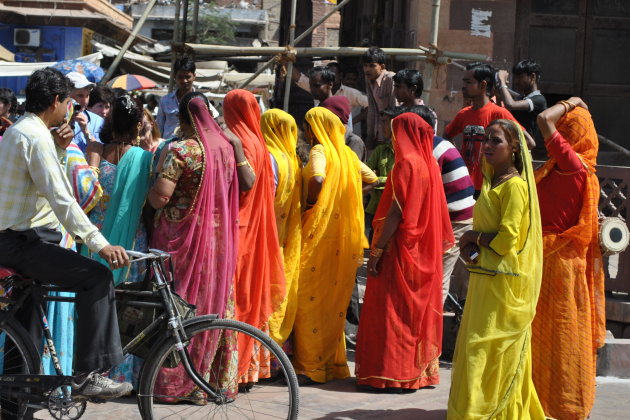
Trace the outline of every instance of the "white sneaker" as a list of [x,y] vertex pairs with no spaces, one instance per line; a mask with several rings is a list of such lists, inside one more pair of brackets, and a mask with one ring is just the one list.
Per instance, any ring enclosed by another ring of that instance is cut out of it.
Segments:
[[80,384],[72,384],[73,391],[76,391],[73,396],[77,394],[84,397],[91,398],[98,398],[107,400],[114,399],[128,395],[133,391],[133,387],[131,383],[127,382],[119,383],[112,380],[97,373],[93,373],[88,376],[88,378]]

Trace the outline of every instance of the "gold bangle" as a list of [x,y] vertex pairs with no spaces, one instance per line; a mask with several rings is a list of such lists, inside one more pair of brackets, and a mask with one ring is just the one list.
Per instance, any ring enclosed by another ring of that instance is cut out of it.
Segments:
[[99,167],[94,166],[90,166],[90,170],[91,168],[93,172],[98,176],[100,175],[100,171]]
[[482,234],[482,232],[479,232],[478,237],[477,235],[476,243],[478,247],[482,246],[480,245],[480,241]]
[[381,257],[384,251],[384,248],[373,247],[370,251],[370,256],[375,257]]
[[237,168],[238,167],[241,167],[247,165],[249,165],[249,163],[247,159],[246,160],[239,162],[236,163]]
[[564,111],[565,114],[569,112],[568,106],[567,105],[564,101],[560,101],[559,104],[563,105]]

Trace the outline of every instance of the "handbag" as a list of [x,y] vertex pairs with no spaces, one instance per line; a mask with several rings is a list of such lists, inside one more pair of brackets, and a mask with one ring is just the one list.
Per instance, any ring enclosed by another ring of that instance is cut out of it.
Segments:
[[[158,303],[162,303],[159,296],[145,298],[145,297],[122,294],[116,297],[116,304],[121,343],[123,347],[130,342],[165,311],[164,309],[146,306],[133,305],[133,301],[142,301]],[[168,333],[166,329],[158,327],[138,344],[131,349],[130,353],[139,357],[144,358],[153,350],[156,343]],[[184,321],[195,316],[196,312],[196,306],[189,303],[176,293],[171,291],[175,309]],[[125,282],[117,286],[117,290],[132,291],[156,291],[153,283],[149,281],[149,269],[144,280],[139,282]],[[176,366],[179,360],[176,353],[172,353],[167,364]]]

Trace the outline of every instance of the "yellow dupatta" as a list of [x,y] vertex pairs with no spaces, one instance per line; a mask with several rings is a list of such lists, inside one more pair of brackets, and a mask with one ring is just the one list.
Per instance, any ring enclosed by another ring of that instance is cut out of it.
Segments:
[[269,320],[270,335],[277,342],[281,344],[285,342],[292,331],[297,308],[297,298],[301,240],[301,198],[302,190],[301,167],[296,151],[297,141],[297,128],[295,120],[290,114],[278,109],[271,109],[262,114],[261,121],[261,130],[268,149],[275,159],[278,169],[278,182],[274,202],[274,207],[280,245],[283,254],[286,283],[286,296],[279,309],[274,312]]
[[294,365],[297,372],[308,376],[316,382],[325,382],[334,378],[345,378],[349,376],[345,350],[344,330],[346,309],[354,286],[356,270],[363,260],[363,250],[367,243],[363,234],[364,216],[363,211],[360,166],[358,158],[345,144],[345,128],[338,117],[328,110],[321,107],[315,107],[306,114],[305,119],[324,150],[326,161],[325,180],[315,205],[304,213],[302,220],[302,242],[297,314],[294,329]]
[[[521,178],[515,177],[492,189],[491,184],[493,169],[483,159],[482,166],[484,180],[480,196],[474,208],[473,231],[505,233],[506,225],[511,225],[509,235],[497,235],[488,247],[481,247],[478,263],[467,267],[471,272],[468,296],[456,346],[447,420],[482,418],[502,420],[519,419],[543,420],[545,416],[532,380],[531,330],[541,285],[542,267],[542,230],[535,179],[530,155],[523,135],[519,127],[520,147],[519,155],[523,163]],[[496,195],[506,194],[498,206]],[[502,243],[500,236],[513,238]],[[525,203],[520,205],[514,206],[514,202]]]

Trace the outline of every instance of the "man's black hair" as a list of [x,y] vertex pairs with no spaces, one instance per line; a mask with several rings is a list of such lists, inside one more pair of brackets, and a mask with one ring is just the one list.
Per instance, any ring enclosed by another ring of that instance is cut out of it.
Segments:
[[5,106],[14,104],[13,103],[13,97],[15,96],[12,90],[12,89],[4,87],[0,87],[0,102],[4,104]]
[[410,107],[409,107],[408,111],[416,114],[429,124],[432,128],[435,127],[435,118],[434,114],[428,106],[422,105],[415,105]]
[[43,68],[32,73],[27,82],[25,89],[25,109],[27,112],[40,113],[48,109],[54,102],[56,96],[58,96],[60,101],[64,101],[68,97],[73,86],[69,79],[63,75],[60,71],[50,68]]
[[341,75],[345,74],[341,66],[338,62],[330,62],[325,66],[331,68],[336,68],[338,73]]
[[393,79],[394,83],[403,83],[409,87],[416,87],[415,94],[416,98],[420,98],[422,94],[423,90],[423,81],[421,73],[417,70],[413,69],[404,69],[397,72]]
[[392,119],[406,112],[409,112],[409,107],[403,106],[396,106],[394,107],[390,107],[382,111],[381,110],[381,115],[385,115]]
[[541,66],[536,62],[529,59],[525,59],[515,64],[512,70],[513,75],[517,75],[526,74],[530,76],[535,73],[535,79],[537,83],[539,81],[542,70]]
[[201,92],[194,91],[188,93],[184,95],[179,105],[179,113],[180,121],[186,123],[190,125],[192,124],[188,110],[188,106],[191,100],[195,98],[199,97],[203,99],[205,103],[207,108],[209,109],[209,102],[207,97]]
[[316,66],[309,70],[308,74],[309,78],[316,75],[320,75],[321,81],[324,83],[334,83],[335,79],[335,74],[331,69],[326,66]]
[[371,47],[362,55],[362,63],[367,64],[371,63],[384,64],[386,60],[386,56],[383,50],[377,47]]
[[496,70],[490,64],[478,62],[469,63],[466,67],[466,70],[472,70],[473,76],[480,84],[483,80],[487,82],[486,92],[488,93],[491,92],[495,82],[495,76]]
[[178,60],[176,61],[175,66],[175,73],[182,71],[187,72],[195,73],[196,71],[196,66],[194,61],[192,57],[190,56],[183,56]]
[[96,86],[90,93],[88,107],[92,107],[100,102],[106,103],[113,104],[114,100],[114,92],[111,88],[104,86]]

